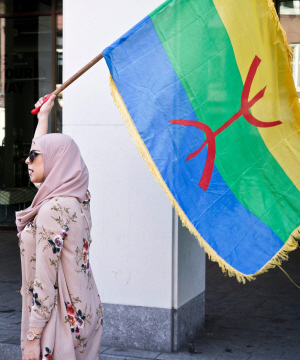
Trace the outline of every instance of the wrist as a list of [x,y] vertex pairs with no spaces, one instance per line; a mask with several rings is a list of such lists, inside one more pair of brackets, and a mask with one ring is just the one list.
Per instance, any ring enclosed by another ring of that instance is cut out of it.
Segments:
[[39,122],[46,122],[48,121],[49,113],[47,114],[39,112],[37,117],[38,117]]
[[35,343],[40,341],[42,332],[43,329],[39,328],[32,328],[30,327],[27,333],[27,339],[31,342],[35,342]]
[[41,339],[39,338],[34,339],[29,341],[28,339],[27,343],[38,345],[40,344]]

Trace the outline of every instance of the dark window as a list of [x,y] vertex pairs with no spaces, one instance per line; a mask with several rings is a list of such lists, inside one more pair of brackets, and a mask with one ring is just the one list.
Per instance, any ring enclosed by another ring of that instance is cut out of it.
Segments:
[[[27,166],[24,162],[29,151],[37,122],[37,118],[31,114],[31,110],[38,98],[53,91],[62,81],[62,59],[63,55],[62,40],[62,1],[38,0],[8,0],[0,2],[0,136],[0,226],[14,224],[15,218],[14,212],[30,205],[36,191],[29,179]],[[62,116],[62,98],[60,95],[49,122],[49,132],[61,132]]]

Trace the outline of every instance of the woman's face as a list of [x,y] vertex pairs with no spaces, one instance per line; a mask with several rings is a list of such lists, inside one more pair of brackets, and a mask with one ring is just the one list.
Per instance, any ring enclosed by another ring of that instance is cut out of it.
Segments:
[[[28,166],[28,170],[30,178],[31,183],[41,183],[43,180],[44,174],[44,170],[43,155],[41,154],[37,154],[34,159],[32,163],[30,163],[29,158],[29,156],[25,161],[25,162]],[[39,151],[35,145],[33,145],[31,149],[31,150],[35,150]]]

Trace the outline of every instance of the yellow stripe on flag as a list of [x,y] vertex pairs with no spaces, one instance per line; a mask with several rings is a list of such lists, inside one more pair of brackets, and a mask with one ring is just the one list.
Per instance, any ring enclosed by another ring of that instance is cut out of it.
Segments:
[[237,63],[244,83],[253,59],[256,54],[262,61],[259,66],[252,85],[249,100],[263,88],[267,86],[264,97],[251,108],[252,113],[257,119],[267,122],[279,120],[284,124],[268,128],[258,128],[261,136],[268,149],[294,184],[300,191],[300,106],[292,75],[288,54],[287,41],[276,18],[272,0],[245,0],[241,1],[231,0],[213,0],[219,14],[230,38]]

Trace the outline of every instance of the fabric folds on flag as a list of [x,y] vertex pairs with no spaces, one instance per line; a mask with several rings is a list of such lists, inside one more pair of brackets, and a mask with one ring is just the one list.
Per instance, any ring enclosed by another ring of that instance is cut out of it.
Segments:
[[162,186],[183,223],[196,237],[211,259],[218,262],[223,271],[243,282],[281,263],[288,253],[298,247],[300,216],[300,107],[292,76],[291,63],[292,54],[284,32],[279,22],[272,0],[168,0],[150,14],[103,52],[111,74],[111,90],[115,101],[138,148],[155,178]]

